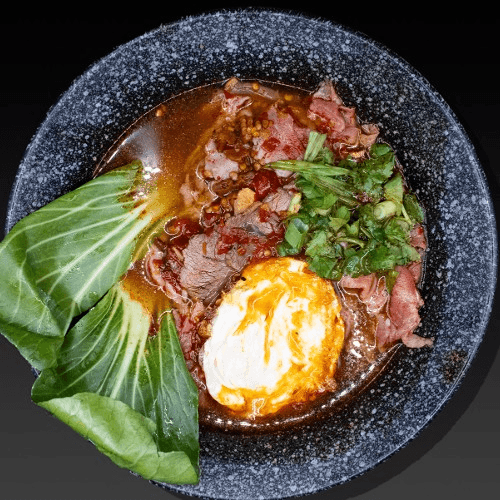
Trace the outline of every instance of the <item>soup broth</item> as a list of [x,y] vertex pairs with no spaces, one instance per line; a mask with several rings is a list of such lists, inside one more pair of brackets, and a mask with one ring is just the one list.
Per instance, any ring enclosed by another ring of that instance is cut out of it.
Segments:
[[[236,272],[218,293],[205,300],[193,301],[192,296],[179,289],[179,280],[170,277],[176,271],[173,262],[182,267],[187,243],[194,234],[209,234],[216,222],[234,216],[236,203],[244,197],[238,193],[249,188],[254,194],[273,182],[274,178],[263,175],[265,161],[255,157],[249,144],[255,144],[261,132],[273,125],[267,114],[270,104],[278,102],[301,127],[319,128],[308,114],[311,104],[311,92],[279,84],[256,82],[238,82],[230,87],[227,82],[197,88],[167,100],[145,114],[128,128],[99,163],[95,171],[95,176],[137,160],[141,161],[147,176],[154,182],[158,200],[165,216],[161,231],[150,241],[153,251],[135,263],[123,281],[134,296],[146,305],[153,314],[171,307],[175,310],[178,330],[187,366],[199,389],[199,415],[201,425],[228,430],[260,432],[285,428],[327,415],[369,385],[388,362],[401,344],[390,343],[382,348],[376,342],[377,318],[360,298],[359,290],[345,287],[337,280],[332,281],[344,311],[349,311],[344,344],[338,360],[334,379],[326,389],[310,395],[306,400],[286,405],[270,415],[254,416],[242,415],[215,400],[208,391],[200,353],[204,344],[210,336],[210,326],[221,300],[221,296],[231,288],[242,273]],[[215,137],[216,151],[238,167],[227,174],[218,175],[207,167],[207,145]],[[276,230],[261,241],[262,247],[252,255],[259,260],[279,257],[275,248],[285,234]],[[335,154],[340,158],[360,158],[366,153],[367,145],[345,141],[336,145]],[[251,244],[237,231],[225,243]],[[172,289],[182,297],[187,309],[180,309],[172,298]],[[286,187],[289,178],[279,178],[279,187]],[[160,286],[151,266],[156,270],[165,286]],[[230,104],[236,109],[228,110],[228,97],[236,97]],[[193,314],[193,308],[202,303],[202,311]],[[365,128],[363,137],[367,138],[370,130]],[[150,334],[156,332],[153,321]]]

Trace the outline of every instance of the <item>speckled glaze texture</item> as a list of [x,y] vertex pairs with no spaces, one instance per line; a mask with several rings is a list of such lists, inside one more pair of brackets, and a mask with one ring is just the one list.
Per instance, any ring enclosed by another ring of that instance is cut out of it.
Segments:
[[326,420],[292,433],[278,435],[242,436],[203,431],[201,435],[201,482],[195,486],[163,485],[166,489],[203,498],[252,500],[304,496],[350,480],[389,457],[417,435],[450,398],[466,372],[485,331],[495,287],[497,259],[496,225],[488,188],[472,145],[452,111],[426,80],[399,57],[360,34],[322,19],[312,19],[291,13],[245,10],[186,18],[146,34],[116,49],[81,76],[53,107],[25,153],[11,197],[7,229],[25,215],[89,179],[94,165],[129,124],[158,103],[184,90],[234,76],[278,81],[313,90],[324,77],[332,78],[346,104],[356,106],[362,119],[380,124],[381,136],[395,148],[410,183],[426,207],[429,251],[422,293],[425,301],[419,334],[435,338],[434,348],[417,350],[399,349],[386,370],[353,402],[337,410]]

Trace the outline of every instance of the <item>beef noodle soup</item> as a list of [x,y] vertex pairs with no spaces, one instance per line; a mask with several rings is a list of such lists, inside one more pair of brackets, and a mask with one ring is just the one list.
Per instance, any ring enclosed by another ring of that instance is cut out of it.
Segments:
[[[96,168],[96,175],[140,159],[147,175],[154,179],[159,201],[170,215],[124,279],[130,289],[153,309],[172,308],[186,365],[199,390],[200,424],[241,431],[276,429],[321,416],[368,385],[402,344],[414,349],[432,344],[416,334],[422,300],[419,293],[426,243],[423,220],[411,216],[411,192],[404,179],[404,173],[389,147],[382,142],[377,125],[361,123],[354,108],[346,107],[328,80],[313,92],[283,85],[234,79],[195,89],[163,102],[136,121],[111,148]],[[387,238],[383,253],[376,240],[384,231]],[[352,191],[353,171],[362,188]],[[374,184],[383,172],[385,183]],[[394,191],[400,193],[400,204],[393,195]]]

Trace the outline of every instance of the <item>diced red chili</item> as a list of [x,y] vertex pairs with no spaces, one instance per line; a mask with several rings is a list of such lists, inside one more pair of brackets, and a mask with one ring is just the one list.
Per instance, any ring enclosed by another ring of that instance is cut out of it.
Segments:
[[266,222],[271,218],[272,212],[269,210],[265,208],[259,207],[259,219],[260,221],[265,223]]
[[274,152],[275,150],[281,143],[279,139],[275,137],[270,137],[270,138],[266,140],[263,142],[261,147],[268,152]]
[[228,230],[223,228],[220,237],[217,244],[217,254],[224,254],[228,252],[235,245],[247,245],[251,242],[252,238],[250,234],[246,231],[240,228],[232,228]]
[[281,183],[279,178],[275,171],[270,169],[262,169],[257,171],[251,182],[249,187],[256,193],[257,200],[261,200],[271,193],[275,191],[280,187]]
[[285,231],[283,226],[276,232],[271,234],[264,238],[260,238],[259,240],[255,242],[255,247],[252,253],[252,261],[256,260],[265,259],[277,256],[277,245],[283,240]]

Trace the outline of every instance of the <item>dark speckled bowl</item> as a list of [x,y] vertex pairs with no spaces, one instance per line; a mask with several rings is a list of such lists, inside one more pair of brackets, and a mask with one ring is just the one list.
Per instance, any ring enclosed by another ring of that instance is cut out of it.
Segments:
[[170,490],[204,498],[247,499],[285,498],[318,492],[349,480],[369,470],[417,436],[454,393],[469,366],[482,339],[489,318],[495,286],[497,259],[496,225],[488,187],[472,145],[450,108],[421,75],[399,58],[366,37],[329,22],[292,14],[260,11],[222,12],[189,18],[150,32],[124,45],[98,62],[79,78],[54,106],[32,141],[21,164],[10,201],[7,229],[23,216],[89,179],[94,166],[126,126],[159,102],[186,89],[234,76],[273,80],[312,89],[325,77],[333,79],[344,102],[356,106],[362,119],[378,123],[383,137],[394,146],[411,184],[427,208],[429,251],[423,294],[425,301],[419,334],[436,338],[433,349],[412,350],[399,349],[389,366],[367,390],[327,420],[294,433],[258,436],[233,436],[204,431],[201,437],[201,483],[196,486],[164,486]]

